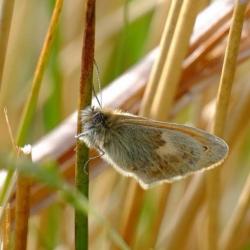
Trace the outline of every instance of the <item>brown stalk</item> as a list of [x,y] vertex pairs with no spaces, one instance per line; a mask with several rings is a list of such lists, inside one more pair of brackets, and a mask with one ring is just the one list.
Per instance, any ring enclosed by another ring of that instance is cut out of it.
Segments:
[[[95,45],[95,0],[87,0],[85,4],[85,12],[84,14],[85,24],[83,36],[82,50],[81,67],[81,71],[79,91],[78,107],[77,124],[77,134],[81,133],[82,131],[81,111],[85,109],[86,107],[91,105],[92,94],[93,78],[94,49]],[[89,151],[86,145],[79,140],[77,140],[76,147],[76,155],[75,178],[75,184],[77,189],[86,197],[88,197],[89,189],[89,169],[88,167]],[[75,209],[75,249],[78,250],[88,249],[88,215],[79,210]]]
[[8,250],[10,249],[10,245],[11,239],[10,241],[11,231],[11,213],[10,204],[8,203],[5,208],[3,216],[3,220],[1,224],[1,230],[2,248],[4,250]]
[[[18,173],[17,180],[16,200],[15,217],[15,250],[24,250],[27,248],[28,226],[29,217],[30,205],[30,193],[31,181],[29,178],[22,176]],[[30,159],[31,159],[31,152],[25,152],[21,149],[20,157],[26,157]]]
[[203,32],[197,32],[197,34],[192,36],[191,41],[191,43],[189,49],[189,54],[190,54],[195,51],[197,47],[202,46],[205,41],[211,36],[213,35],[215,31],[225,24],[230,18],[233,12],[232,3],[228,2],[215,2],[208,7],[210,8],[205,9],[203,15],[210,14],[210,13],[216,15],[216,18],[212,18],[212,19],[207,21],[211,24],[205,27],[204,26]]
[[185,74],[182,75],[183,78],[188,78],[187,73],[189,73],[189,69],[195,68],[194,67],[196,63],[202,61],[202,58],[206,57],[206,56],[212,49],[218,45],[228,32],[229,28],[229,22],[227,22],[220,27],[210,36],[212,37],[207,38],[207,40],[203,42],[203,44],[186,59],[183,66],[185,69]]
[[[10,240],[11,232],[11,226],[10,228],[11,222],[11,212],[10,203],[6,201],[3,205],[1,209],[3,209],[3,218],[1,226],[2,239],[3,245],[3,249],[6,250],[10,249],[10,245],[11,239]],[[8,116],[7,109],[8,108],[4,108],[4,113],[9,135],[12,146],[12,151],[18,155],[19,151],[15,143],[12,130]]]

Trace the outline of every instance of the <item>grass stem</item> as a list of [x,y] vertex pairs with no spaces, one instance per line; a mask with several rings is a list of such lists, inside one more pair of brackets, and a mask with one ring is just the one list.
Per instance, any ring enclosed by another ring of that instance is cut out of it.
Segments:
[[[222,71],[219,87],[217,95],[217,100],[215,116],[212,131],[217,136],[223,137],[223,133],[225,128],[227,111],[228,111],[229,102],[231,95],[231,91],[237,64],[237,57],[240,43],[242,27],[243,27],[245,12],[247,5],[247,1],[237,0],[234,11],[228,39]],[[207,185],[207,223],[208,221],[207,249],[218,249],[218,239],[219,217],[218,213],[219,209],[220,191],[220,168],[215,168],[207,173],[206,177]]]
[[[29,130],[31,125],[32,119],[34,115],[40,89],[43,75],[44,71],[52,45],[52,42],[59,19],[63,2],[63,0],[57,0],[55,5],[49,27],[46,36],[38,61],[34,75],[32,83],[32,88],[26,103],[22,114],[20,123],[16,139],[16,146],[24,146],[27,136]],[[8,172],[4,183],[2,189],[0,196],[0,204],[3,204],[4,199],[6,198],[6,194],[11,182],[13,174],[13,170],[8,170]]]
[[[93,70],[94,56],[95,32],[95,0],[87,0],[85,7],[85,25],[83,37],[82,55],[81,68],[81,73],[79,95],[78,112],[77,129],[77,133],[80,133],[82,129],[81,116],[81,111],[88,106],[91,105],[92,93]],[[88,197],[89,186],[88,163],[87,165],[88,159],[89,151],[85,144],[84,144],[78,140],[76,146],[76,177],[75,175],[76,188],[86,197]],[[77,209],[75,211],[75,249],[78,250],[88,249],[88,215]]]
[[11,24],[13,13],[14,6],[15,0],[3,0],[1,4],[0,30],[1,37],[0,42],[0,90],[1,88],[2,82],[2,78],[7,49],[8,43],[9,35]]

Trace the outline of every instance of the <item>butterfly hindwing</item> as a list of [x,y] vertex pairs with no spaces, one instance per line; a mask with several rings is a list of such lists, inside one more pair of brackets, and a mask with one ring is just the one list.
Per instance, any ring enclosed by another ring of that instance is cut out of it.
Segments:
[[135,118],[128,121],[121,122],[120,126],[116,126],[116,131],[107,147],[103,147],[108,159],[117,169],[135,177],[146,187],[155,183],[164,181],[169,182],[183,177],[196,171],[208,168],[213,166],[224,158],[227,149],[223,143],[216,137],[202,131],[185,126],[177,129],[173,123],[170,127],[163,127],[167,123],[162,123],[160,127],[156,121],[156,124],[146,124],[142,121]]

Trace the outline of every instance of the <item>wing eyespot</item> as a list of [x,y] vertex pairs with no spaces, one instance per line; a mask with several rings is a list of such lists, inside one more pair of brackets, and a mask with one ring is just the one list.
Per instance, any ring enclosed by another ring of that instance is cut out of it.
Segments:
[[203,146],[202,145],[203,149],[205,152],[208,151],[209,147],[208,149],[208,146],[204,145]]

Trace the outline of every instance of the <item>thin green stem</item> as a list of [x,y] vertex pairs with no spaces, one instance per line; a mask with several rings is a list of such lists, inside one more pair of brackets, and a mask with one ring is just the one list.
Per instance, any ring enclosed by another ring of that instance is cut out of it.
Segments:
[[[48,187],[55,190],[59,191],[65,201],[76,209],[84,214],[90,214],[97,223],[101,226],[105,228],[109,237],[119,249],[124,250],[129,250],[129,247],[127,245],[118,233],[107,220],[107,219],[98,213],[89,203],[86,197],[79,192],[75,187],[71,185],[63,178],[59,171],[58,167],[51,162],[44,161],[42,165],[37,163],[32,162],[28,159],[24,157],[20,157],[19,159],[15,159],[13,156],[0,153],[0,170],[6,169],[6,166],[13,171],[17,170],[21,175],[34,181],[39,182]],[[4,209],[1,209],[0,212],[2,213]]]
[[[45,67],[48,60],[48,57],[50,53],[52,42],[59,19],[63,3],[63,0],[57,0],[54,9],[51,20],[41,52],[38,61],[34,75],[32,83],[32,89],[30,93],[23,111],[21,121],[19,126],[18,133],[16,139],[16,143],[19,147],[26,143],[25,142],[34,114],[40,90],[42,80]],[[12,179],[13,174],[13,170],[9,170],[3,186],[2,190],[0,194],[0,204],[2,205],[6,197],[7,191]]]
[[[85,13],[85,27],[83,37],[82,57],[81,72],[79,95],[78,115],[77,126],[77,132],[80,133],[82,128],[81,119],[81,111],[88,106],[91,105],[92,91],[93,72],[94,54],[95,30],[95,0],[89,0],[86,2]],[[75,175],[76,188],[86,197],[88,197],[89,184],[88,167],[88,157],[89,151],[85,144],[81,143],[78,139],[76,146],[76,177]],[[81,210],[75,209],[75,249],[78,250],[88,249],[88,214],[84,214]]]

